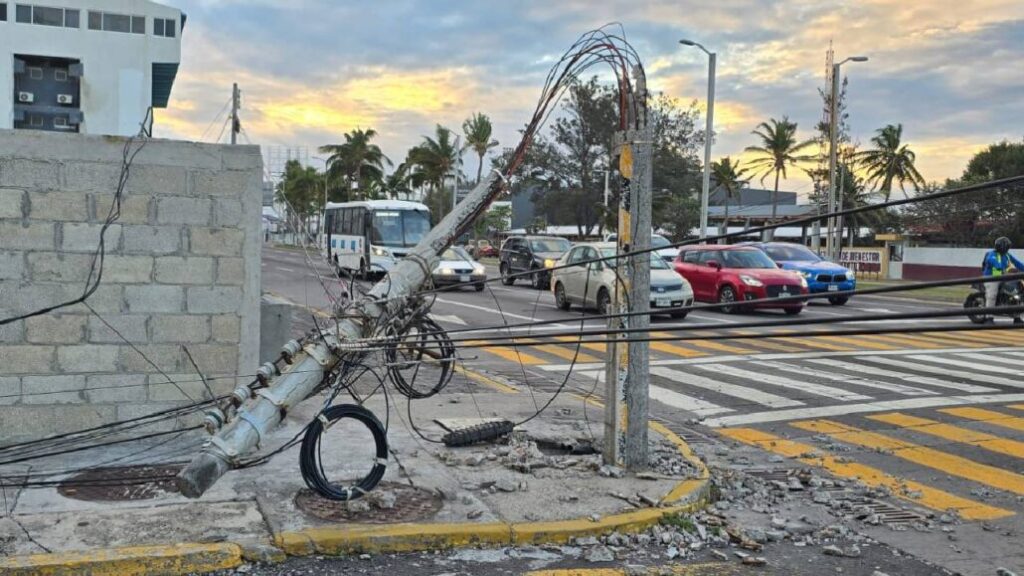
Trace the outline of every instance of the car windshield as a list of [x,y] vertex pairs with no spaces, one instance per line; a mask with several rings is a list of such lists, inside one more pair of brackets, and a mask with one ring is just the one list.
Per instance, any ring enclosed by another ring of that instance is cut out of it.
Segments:
[[[650,253],[651,261],[651,269],[670,269],[667,263],[659,256],[655,253]],[[600,250],[603,257],[614,257],[616,254],[616,249],[612,248],[605,248]],[[610,265],[615,261],[608,261]]]
[[533,252],[566,252],[571,246],[570,242],[567,240],[559,238],[542,238],[540,239],[534,239],[530,240],[530,245]]
[[664,237],[660,235],[653,235],[651,241],[651,246],[655,248],[663,248],[670,245],[670,242]]
[[762,252],[758,250],[724,250],[720,252],[723,267],[730,268],[753,269],[758,269],[777,268],[776,264],[766,255]]
[[801,245],[769,245],[764,248],[765,252],[776,262],[783,261],[799,261],[818,262],[823,259],[809,249]]
[[429,214],[423,211],[415,210],[377,210],[372,213],[372,226],[371,243],[375,245],[398,247],[412,247],[418,244],[431,228]]
[[442,253],[441,258],[443,260],[452,261],[463,260],[470,261],[471,258],[465,250],[459,247],[450,247]]

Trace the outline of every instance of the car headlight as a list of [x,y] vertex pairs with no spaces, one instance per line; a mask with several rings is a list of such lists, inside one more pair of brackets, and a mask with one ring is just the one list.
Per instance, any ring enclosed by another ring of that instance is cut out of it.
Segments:
[[453,269],[449,268],[445,267],[447,268],[441,268],[440,270],[440,274],[445,275],[451,275],[454,273]]
[[847,280],[855,280],[855,275],[854,271],[850,270],[848,270],[847,273]]
[[801,271],[800,274],[804,279],[811,279],[813,275],[813,273],[806,271]]
[[475,264],[474,267],[474,271],[477,275],[481,275],[485,274],[485,268],[483,265],[479,264]]
[[808,285],[807,278],[802,276],[800,279],[801,285],[804,288],[808,288]]
[[753,277],[746,275],[740,275],[739,278],[745,285],[755,287],[760,287],[764,285],[763,282]]
[[371,247],[371,251],[372,255],[384,257],[391,257],[391,253],[385,248],[379,247],[373,246],[375,247]]
[[545,259],[543,263],[545,268],[553,268],[556,264],[556,260],[552,259]]

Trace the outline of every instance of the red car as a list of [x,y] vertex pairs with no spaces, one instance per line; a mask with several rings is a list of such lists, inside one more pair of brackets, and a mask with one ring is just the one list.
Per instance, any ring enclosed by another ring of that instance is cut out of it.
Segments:
[[781,308],[789,315],[799,314],[804,307],[805,301],[769,302],[746,306],[732,304],[746,301],[782,297],[808,293],[807,281],[797,272],[780,269],[764,252],[752,247],[740,246],[697,245],[683,247],[673,264],[676,271],[692,285],[695,301],[730,304],[719,309],[724,312],[733,313],[744,308]]

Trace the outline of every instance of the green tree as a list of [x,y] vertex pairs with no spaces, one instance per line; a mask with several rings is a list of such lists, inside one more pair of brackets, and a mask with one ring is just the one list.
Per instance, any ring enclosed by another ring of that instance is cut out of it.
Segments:
[[870,139],[875,148],[860,152],[858,159],[867,171],[866,183],[875,186],[883,195],[885,201],[889,200],[894,182],[898,184],[906,197],[906,184],[910,183],[916,191],[925,185],[924,179],[915,167],[916,155],[906,144],[902,144],[902,124],[890,124],[876,131],[876,135]]
[[498,146],[499,141],[492,139],[492,125],[489,117],[481,113],[476,113],[470,118],[464,121],[462,127],[466,140],[464,150],[472,150],[477,154],[479,161],[476,183],[479,184],[482,176],[482,170],[485,156],[489,150]]
[[1011,142],[1005,141],[991,145],[983,151],[977,153],[969,162],[961,179],[972,183],[989,181],[1024,175],[1024,139],[1020,142]]
[[348,200],[350,190],[357,186],[357,197],[366,196],[366,189],[370,182],[379,182],[383,179],[385,166],[392,166],[391,161],[383,153],[379,146],[370,142],[377,136],[377,132],[372,128],[364,130],[359,128],[344,134],[345,143],[339,144],[332,144],[321,146],[318,151],[329,155],[327,162],[327,173],[333,195],[340,195],[339,200]]
[[768,177],[774,175],[774,186],[772,196],[772,210],[771,217],[774,222],[777,215],[779,180],[787,175],[787,169],[814,160],[812,156],[802,154],[807,148],[814,145],[814,140],[797,141],[797,125],[785,116],[781,121],[773,118],[759,125],[752,133],[760,138],[760,145],[750,146],[744,150],[760,155],[749,163],[749,167],[759,176],[762,185]]
[[711,166],[711,178],[714,182],[717,189],[722,189],[724,196],[724,210],[723,227],[727,232],[729,220],[729,207],[732,200],[739,192],[743,188],[749,183],[749,179],[743,178],[747,170],[739,167],[738,163],[734,162],[727,156],[717,162],[713,162]]
[[285,166],[285,170],[275,192],[277,201],[288,205],[290,224],[293,230],[308,229],[309,218],[323,209],[323,175],[312,167],[304,167],[296,160],[289,160]]
[[414,166],[418,176],[430,189],[425,200],[437,222],[450,211],[451,207],[450,195],[445,193],[445,180],[454,170],[458,162],[460,152],[455,145],[453,134],[450,130],[440,125],[436,125],[434,137],[424,136],[422,143],[409,151],[407,161]]
[[414,186],[414,179],[411,173],[411,165],[407,162],[401,162],[392,173],[384,178],[383,185],[387,197],[393,199],[399,199],[401,196],[407,199]]

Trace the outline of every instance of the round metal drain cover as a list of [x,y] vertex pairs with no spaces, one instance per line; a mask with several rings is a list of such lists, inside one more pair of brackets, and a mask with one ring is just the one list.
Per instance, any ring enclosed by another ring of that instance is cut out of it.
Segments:
[[418,521],[433,517],[442,508],[442,501],[434,492],[402,484],[382,481],[373,491],[361,498],[348,502],[325,499],[309,489],[302,489],[295,495],[295,503],[298,509],[312,516],[326,521],[374,524],[386,524]]
[[65,497],[89,501],[122,501],[150,499],[168,494],[179,493],[174,481],[175,476],[181,469],[182,465],[142,465],[138,466],[99,468],[85,471],[62,482],[58,487],[58,492]]

